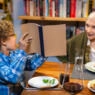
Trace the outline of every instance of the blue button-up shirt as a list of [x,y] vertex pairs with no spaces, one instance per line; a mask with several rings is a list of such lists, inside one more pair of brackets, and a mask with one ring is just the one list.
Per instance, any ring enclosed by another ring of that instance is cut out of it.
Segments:
[[46,58],[44,58],[38,54],[31,55],[27,55],[25,51],[17,49],[18,50],[12,51],[11,51],[9,56],[7,56],[0,52],[0,83],[10,82],[11,83],[16,83],[22,80],[23,71],[26,69],[29,70],[33,70],[37,68],[42,65],[43,62],[44,64],[45,59]]

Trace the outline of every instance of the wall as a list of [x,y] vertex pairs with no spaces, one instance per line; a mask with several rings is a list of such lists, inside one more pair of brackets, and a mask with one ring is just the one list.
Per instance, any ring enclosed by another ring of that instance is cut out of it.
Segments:
[[21,20],[19,19],[18,18],[19,15],[24,15],[24,5],[23,0],[13,0],[13,15],[12,13],[13,17],[14,28],[16,35],[17,33],[17,42],[18,42],[21,36],[21,30],[20,26],[21,24]]

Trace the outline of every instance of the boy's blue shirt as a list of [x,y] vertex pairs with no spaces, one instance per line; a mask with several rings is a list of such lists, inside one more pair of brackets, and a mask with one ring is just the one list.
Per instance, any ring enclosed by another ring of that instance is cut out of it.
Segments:
[[[25,51],[17,49],[18,50],[12,51],[11,51],[9,56],[7,56],[0,52],[0,83],[3,83],[7,81],[8,82],[12,83],[16,83],[22,80],[22,76],[25,68],[30,69],[28,70],[33,70],[37,68],[42,65],[43,62],[44,64],[45,58],[44,59],[41,55],[37,54],[31,55],[27,55],[27,53]],[[30,62],[27,62],[27,58],[28,60]]]

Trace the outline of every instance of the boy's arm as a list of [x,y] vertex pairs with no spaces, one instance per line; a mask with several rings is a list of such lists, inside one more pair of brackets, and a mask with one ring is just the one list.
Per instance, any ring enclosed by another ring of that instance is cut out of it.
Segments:
[[3,57],[1,55],[0,58],[0,79],[1,79],[8,82],[15,83],[19,82],[21,78],[21,76],[23,73],[25,66],[26,56],[25,58],[26,55],[24,51],[22,50],[13,51],[16,52],[10,55],[10,61],[9,61]]
[[26,67],[25,69],[28,70],[34,70],[41,66],[44,62],[46,59],[47,58],[45,58],[39,54],[37,53],[33,54],[27,56]]

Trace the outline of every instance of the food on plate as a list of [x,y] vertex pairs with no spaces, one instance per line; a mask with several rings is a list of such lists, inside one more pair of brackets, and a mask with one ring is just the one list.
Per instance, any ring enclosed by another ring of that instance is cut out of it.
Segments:
[[93,72],[95,72],[95,62],[93,61],[91,62],[89,62],[85,64],[85,68],[90,71]]
[[55,83],[55,79],[46,79],[46,78],[42,80],[44,82],[42,83],[51,84],[53,85]]
[[90,88],[93,88],[91,89],[95,90],[95,80],[90,83]]

